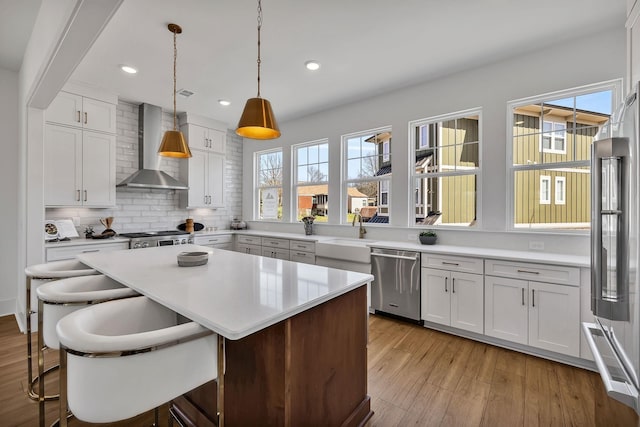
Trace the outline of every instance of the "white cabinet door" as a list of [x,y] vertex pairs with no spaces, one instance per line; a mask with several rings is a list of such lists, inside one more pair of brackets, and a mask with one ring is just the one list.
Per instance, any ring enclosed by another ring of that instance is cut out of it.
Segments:
[[451,287],[450,292],[451,304],[450,313],[451,321],[450,326],[482,334],[484,332],[484,296],[483,276],[481,275],[456,272],[451,272]]
[[193,156],[187,160],[188,164],[188,180],[189,190],[187,191],[188,201],[185,206],[193,208],[207,207],[208,198],[207,197],[207,181],[208,153],[200,150],[191,150]]
[[81,198],[82,188],[82,169],[77,166],[82,164],[82,130],[49,124],[45,125],[44,147],[44,200],[46,206],[78,206],[82,204]]
[[52,102],[45,112],[45,119],[48,122],[114,134],[116,133],[116,106],[110,103],[86,97],[79,95],[61,91]]
[[102,207],[115,206],[116,202],[116,136],[88,131],[83,132],[82,179],[83,184],[82,197],[83,205],[89,207]]
[[529,345],[556,352],[578,357],[580,352],[580,289],[576,287],[536,282],[529,282]]
[[82,126],[86,129],[109,133],[116,134],[116,106],[113,104],[89,98],[84,97],[83,100]]
[[241,243],[237,243],[236,246],[236,251],[248,254],[257,255],[262,255],[262,246],[247,244]]
[[485,334],[494,337],[527,345],[528,323],[528,282],[523,280],[489,276],[485,276]]
[[45,113],[45,121],[71,126],[82,127],[82,96],[66,92],[59,92],[47,109]]
[[261,255],[265,257],[278,258],[276,259],[289,260],[290,258],[290,251],[285,249],[281,249],[269,247],[264,247],[263,245]]
[[192,124],[188,124],[182,127],[184,129],[186,126],[187,138],[190,148],[202,150],[224,154],[226,142],[226,133],[222,131]]
[[449,326],[451,318],[450,307],[450,272],[442,270],[427,268],[422,268],[421,275],[421,318],[424,320]]
[[224,207],[224,156],[213,153],[208,153],[207,182],[207,193],[209,197],[208,200],[208,207]]

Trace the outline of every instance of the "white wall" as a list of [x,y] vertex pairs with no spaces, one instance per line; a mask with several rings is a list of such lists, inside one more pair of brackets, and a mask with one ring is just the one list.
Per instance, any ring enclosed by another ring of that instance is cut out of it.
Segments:
[[18,198],[18,188],[16,184],[18,175],[19,134],[18,129],[18,73],[0,68],[0,127],[3,131],[2,152],[0,156],[0,194],[2,198],[0,205],[0,218],[2,222],[2,233],[3,237],[0,241],[0,316],[9,314],[14,312],[17,289],[16,284],[19,279],[15,266],[19,264],[15,244],[18,239],[18,216],[17,212]]
[[[408,121],[481,106],[483,110],[481,204],[478,211],[481,224],[477,230],[439,231],[439,241],[448,244],[462,244],[528,250],[528,240],[544,241],[546,250],[587,254],[587,236],[539,234],[507,232],[506,161],[506,103],[511,100],[623,77],[625,73],[626,37],[624,27],[560,44],[544,49],[523,54],[505,61],[451,75],[447,77],[280,124],[282,135],[278,140],[263,142],[246,140],[244,144],[244,188],[252,188],[253,152],[275,147],[284,147],[283,156],[285,164],[283,188],[290,188],[290,145],[328,137],[330,148],[330,194],[337,195],[340,191],[340,139],[343,134],[391,125],[393,133],[392,155],[393,163],[391,226],[368,226],[367,239],[403,240],[415,238],[418,230],[409,227],[409,194]],[[358,233],[348,225],[337,225],[338,197],[330,196],[330,219],[335,225],[316,224],[317,234],[341,234],[356,237]],[[258,229],[302,231],[302,224],[288,224],[251,222],[250,227]],[[243,200],[243,215],[245,220],[252,219],[252,192],[246,190]],[[290,206],[289,194],[285,191],[284,206]]]

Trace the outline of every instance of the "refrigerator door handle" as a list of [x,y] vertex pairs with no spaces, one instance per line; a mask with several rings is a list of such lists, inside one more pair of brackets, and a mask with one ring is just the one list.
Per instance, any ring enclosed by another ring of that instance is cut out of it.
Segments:
[[[603,335],[602,330],[595,324],[583,322],[582,324],[584,335],[586,339],[593,356],[607,393],[611,397],[638,411],[638,400],[639,394],[637,389],[631,384],[626,382],[613,379],[599,351],[595,342],[594,335]],[[611,351],[618,364],[623,368],[623,364],[615,351]]]

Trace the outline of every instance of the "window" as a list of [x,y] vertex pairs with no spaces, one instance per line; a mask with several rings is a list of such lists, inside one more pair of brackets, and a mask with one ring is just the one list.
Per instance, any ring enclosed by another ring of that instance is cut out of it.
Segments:
[[551,190],[551,180],[550,176],[546,176],[542,175],[544,176],[540,176],[540,185],[539,194],[540,192],[539,199],[540,197],[539,204],[550,204],[551,198],[550,194]]
[[514,101],[508,103],[509,119],[508,129],[510,142],[509,147],[509,204],[514,228],[574,230],[588,230],[590,226],[590,167],[591,145],[596,135],[612,114],[613,106],[617,104],[621,90],[621,81],[612,81]]
[[344,158],[344,197],[343,202],[345,207],[346,215],[344,222],[348,223],[352,222],[357,209],[365,222],[374,223],[389,223],[389,206],[391,201],[390,182],[392,172],[391,165],[391,128],[385,128],[369,131],[342,136]]
[[294,184],[294,189],[297,220],[301,220],[303,217],[312,215],[316,217],[316,221],[321,222],[326,222],[328,218],[328,141],[322,140],[293,146],[294,170],[295,176],[293,180]]
[[414,166],[412,174],[413,178],[412,190],[415,191],[415,206],[411,207],[416,225],[472,226],[476,225],[480,166],[481,109],[474,109],[410,122],[412,145],[411,155]]
[[561,176],[555,176],[555,205],[564,205],[565,203],[566,187],[565,189],[566,178]]
[[282,164],[283,161],[281,148],[276,150],[255,153],[256,165],[257,169],[256,174],[256,212],[253,216],[257,219],[266,220],[282,220],[282,177],[283,173]]

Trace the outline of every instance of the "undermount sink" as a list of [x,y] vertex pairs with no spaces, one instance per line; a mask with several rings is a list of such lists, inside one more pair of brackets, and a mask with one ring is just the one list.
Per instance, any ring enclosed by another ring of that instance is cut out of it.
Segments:
[[317,242],[315,247],[316,251],[316,257],[322,257],[354,262],[365,263],[370,263],[370,254],[369,241],[357,239],[332,239]]

